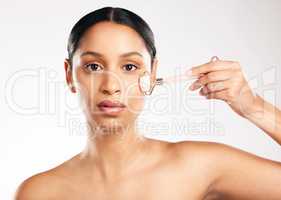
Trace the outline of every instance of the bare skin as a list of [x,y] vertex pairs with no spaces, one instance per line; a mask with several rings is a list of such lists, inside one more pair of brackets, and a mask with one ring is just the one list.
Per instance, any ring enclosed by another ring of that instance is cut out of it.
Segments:
[[[200,147],[203,150],[205,144],[190,144],[190,153],[183,155],[184,151],[180,144],[170,144],[165,142],[148,140],[150,148],[149,155],[142,155],[142,158],[135,163],[130,169],[119,169],[119,173],[105,178],[101,171],[100,166],[96,166],[88,159],[79,154],[61,165],[49,171],[35,176],[24,183],[21,189],[21,193],[19,199],[85,199],[121,199],[169,199],[173,198],[178,199],[202,199],[205,195],[213,173],[214,167],[211,167],[211,159],[208,164],[206,159],[195,157],[199,152]],[[184,162],[188,163],[188,167],[184,167]],[[196,153],[191,155],[194,149]],[[114,168],[114,164],[110,167]]]
[[[73,93],[79,92],[84,110],[89,124],[87,145],[83,151],[56,167],[28,178],[19,187],[15,196],[15,200],[43,200],[70,199],[76,200],[110,199],[119,200],[168,199],[186,200],[235,199],[276,200],[281,198],[281,163],[260,157],[239,149],[221,143],[188,141],[173,143],[140,137],[134,126],[134,122],[143,107],[143,98],[129,98],[130,95],[142,97],[141,93],[135,88],[125,95],[125,91],[133,84],[137,76],[150,64],[149,55],[142,40],[137,33],[128,27],[107,22],[97,24],[86,33],[75,56],[72,71],[67,58],[65,62],[66,81]],[[231,108],[240,115],[248,119],[262,129],[276,141],[281,144],[281,131],[278,125],[281,117],[280,111],[276,108],[275,112],[270,111],[275,107],[266,102],[262,98],[254,96],[249,89],[237,63],[228,61],[219,61],[194,67],[192,73],[196,75],[203,74],[198,80],[205,89],[200,93],[208,95],[208,98],[216,98],[230,102]],[[127,109],[121,114],[114,117],[98,113],[96,103],[104,99],[119,99],[123,94],[126,99]],[[118,81],[104,73],[98,74],[86,71],[83,67],[87,63],[95,61],[124,81],[123,87],[119,86]],[[122,67],[129,60],[140,65],[140,70],[129,75]],[[136,50],[142,54],[142,58],[134,56],[125,60],[118,55]],[[89,51],[101,52],[103,58],[97,58],[93,56],[83,57],[83,53]],[[207,87],[211,83],[223,81],[223,87]],[[155,79],[157,64],[156,59],[153,63],[152,77]],[[237,92],[239,92],[239,99],[233,98]],[[248,108],[246,113],[242,110],[243,106]],[[213,73],[219,71],[214,78]],[[94,78],[95,84],[90,83]],[[218,89],[225,92],[218,93]],[[235,73],[235,78],[231,79]],[[100,127],[105,129],[96,129]]]

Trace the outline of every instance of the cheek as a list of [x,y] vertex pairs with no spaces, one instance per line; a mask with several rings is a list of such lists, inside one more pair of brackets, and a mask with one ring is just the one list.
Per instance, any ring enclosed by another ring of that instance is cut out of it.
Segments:
[[125,104],[127,105],[128,111],[132,113],[137,114],[142,111],[144,104],[144,96],[140,90],[138,85],[138,81],[134,80],[135,81],[129,81],[125,82],[125,89],[123,94],[124,96]]
[[82,103],[83,107],[83,108],[87,107],[88,110],[94,110],[97,102],[95,102],[97,94],[98,89],[97,80],[95,80],[92,76],[88,76],[82,73],[77,73],[77,83],[79,96],[80,98],[80,102]]

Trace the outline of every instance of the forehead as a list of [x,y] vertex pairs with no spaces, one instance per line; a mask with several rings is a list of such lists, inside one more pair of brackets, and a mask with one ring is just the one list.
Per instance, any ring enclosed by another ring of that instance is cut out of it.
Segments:
[[133,29],[125,25],[122,25],[111,22],[100,22],[89,28],[81,38],[80,43],[79,49],[81,52],[86,51],[94,51],[99,52],[105,56],[109,56],[118,55],[129,52],[136,51],[140,53],[144,56],[144,59],[149,59],[150,56],[147,50],[144,42],[140,35]]

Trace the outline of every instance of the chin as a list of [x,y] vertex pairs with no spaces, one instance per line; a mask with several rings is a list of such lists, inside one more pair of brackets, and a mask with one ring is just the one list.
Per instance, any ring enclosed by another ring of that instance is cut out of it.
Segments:
[[96,115],[91,118],[90,122],[94,132],[100,132],[100,131],[104,134],[112,134],[124,132],[124,131],[126,128],[126,122],[125,124],[122,118],[112,118],[101,116],[96,116]]

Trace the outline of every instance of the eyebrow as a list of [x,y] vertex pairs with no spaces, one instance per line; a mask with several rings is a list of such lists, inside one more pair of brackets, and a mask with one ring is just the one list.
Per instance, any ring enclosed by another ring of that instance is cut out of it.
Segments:
[[[103,57],[103,55],[97,52],[91,51],[85,51],[87,52],[83,52],[81,55],[81,57],[88,55],[99,57]],[[120,57],[126,57],[134,55],[137,55],[143,58],[143,55],[141,53],[134,51],[132,52],[128,52],[120,55]]]

